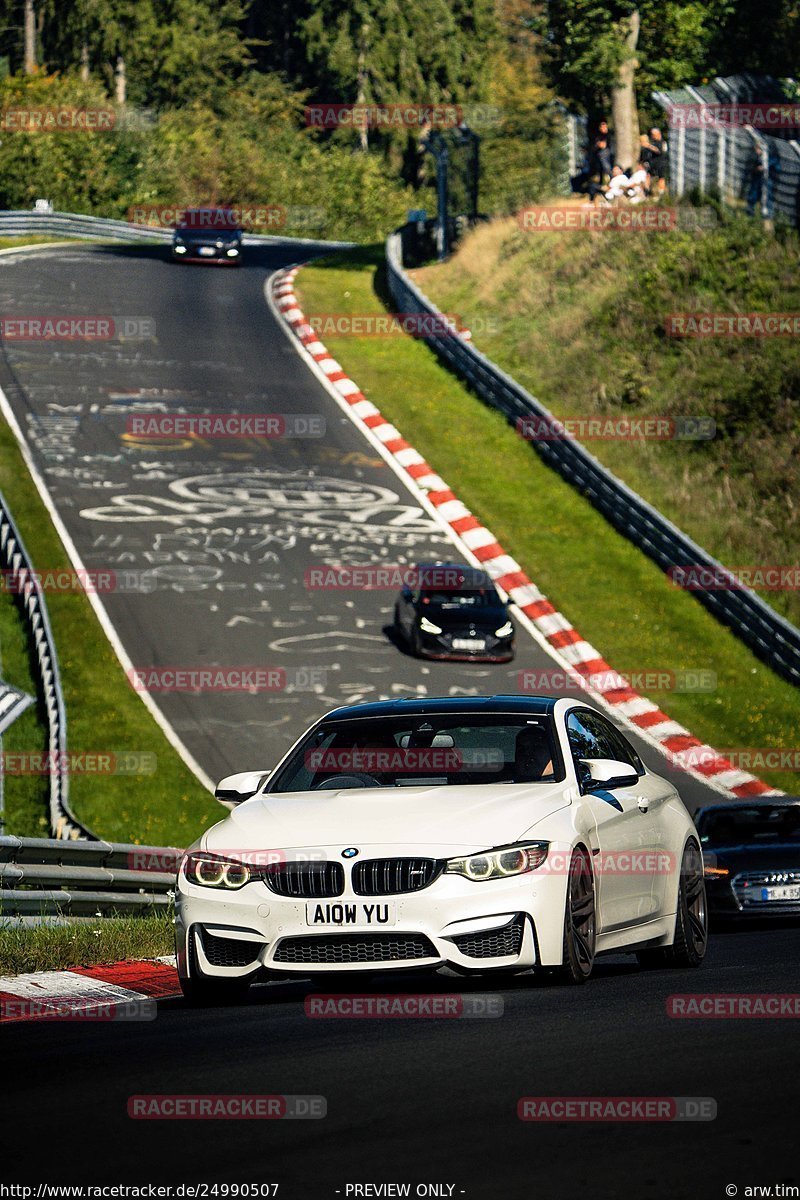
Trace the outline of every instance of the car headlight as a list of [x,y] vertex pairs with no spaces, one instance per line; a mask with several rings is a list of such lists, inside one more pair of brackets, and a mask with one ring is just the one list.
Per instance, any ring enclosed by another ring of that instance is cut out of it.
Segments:
[[174,246],[175,253],[185,254],[187,250],[186,246],[182,243],[176,243]]
[[236,256],[240,253],[237,247],[232,247],[227,249],[226,254],[231,257]]
[[187,855],[184,868],[185,876],[189,882],[203,886],[225,890],[237,890],[250,881],[252,875],[249,867],[242,862],[228,859],[208,853],[196,852]]
[[509,877],[533,871],[543,863],[548,856],[549,842],[533,842],[503,847],[482,853],[446,860],[445,873],[459,874],[473,881],[479,881]]
[[499,638],[504,638],[510,636],[513,632],[513,625],[510,620],[495,631],[495,636]]
[[442,633],[442,628],[430,621],[426,616],[421,616],[420,621],[420,631],[437,635]]

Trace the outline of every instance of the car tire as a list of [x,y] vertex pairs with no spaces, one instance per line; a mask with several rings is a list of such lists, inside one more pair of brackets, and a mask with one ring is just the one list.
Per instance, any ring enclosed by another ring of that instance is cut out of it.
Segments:
[[695,968],[701,965],[705,957],[708,939],[708,908],[700,847],[693,838],[686,843],[682,857],[674,936],[672,945],[664,947],[646,948],[636,953],[640,965],[646,968],[666,967],[675,968]]
[[393,629],[396,641],[402,643],[406,640],[402,629],[399,617],[399,612],[397,606],[395,606],[393,620]]
[[590,854],[582,845],[573,851],[570,863],[565,906],[563,952],[562,964],[557,974],[561,981],[573,985],[583,984],[590,976],[594,965],[596,936],[596,910],[594,882]]

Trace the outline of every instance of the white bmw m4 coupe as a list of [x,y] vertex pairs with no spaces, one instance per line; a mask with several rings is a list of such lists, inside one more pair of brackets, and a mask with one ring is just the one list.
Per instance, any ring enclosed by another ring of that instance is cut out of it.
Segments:
[[256,978],[449,968],[459,973],[542,970],[576,984],[588,979],[598,953],[634,952],[643,965],[699,966],[707,948],[707,919],[702,854],[692,820],[673,785],[646,769],[631,744],[602,713],[576,700],[495,695],[487,698],[399,700],[338,708],[314,723],[274,769],[239,773],[220,782],[216,795],[232,811],[185,852],[177,878],[176,937],[179,975],[186,998],[203,1004],[237,999]]

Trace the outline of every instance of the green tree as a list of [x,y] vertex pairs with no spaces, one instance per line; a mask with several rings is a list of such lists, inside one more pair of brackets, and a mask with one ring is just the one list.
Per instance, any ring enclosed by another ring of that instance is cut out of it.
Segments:
[[[484,97],[487,80],[488,55],[495,28],[492,0],[412,0],[411,4],[394,0],[356,0],[344,9],[338,0],[320,0],[301,25],[307,56],[313,74],[315,99],[346,103],[453,103]],[[366,150],[369,136],[366,130],[360,132],[360,146]]]
[[541,8],[531,7],[531,23],[541,31],[547,68],[553,85],[566,98],[577,103],[594,116],[613,105],[617,138],[617,157],[626,165],[634,160],[637,103],[648,102],[650,90],[695,81],[708,74],[711,63],[711,48],[719,29],[734,9],[734,0],[631,0],[550,0]]
[[85,64],[92,75],[100,77],[111,93],[118,56],[124,60],[128,84],[128,101],[134,104],[154,108],[200,100],[215,104],[246,67],[250,59],[239,29],[246,12],[238,0],[218,0],[213,6],[198,0],[79,0],[67,8],[58,0],[41,0],[42,56],[48,70],[73,71]]

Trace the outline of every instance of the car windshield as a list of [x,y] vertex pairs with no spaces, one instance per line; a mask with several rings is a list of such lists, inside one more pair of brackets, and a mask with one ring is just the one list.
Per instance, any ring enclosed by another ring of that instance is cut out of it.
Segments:
[[462,715],[440,715],[434,716],[361,718],[343,722],[323,722],[304,739],[284,766],[278,769],[267,785],[266,792],[288,792],[338,788],[397,787],[526,783],[548,783],[564,779],[564,767],[553,735],[552,720],[545,716],[498,716],[467,719]]
[[187,212],[177,226],[177,231],[184,233],[237,234],[241,232],[241,227],[236,224],[229,215],[222,210],[198,210],[193,212]]
[[420,594],[422,604],[430,604],[446,608],[451,607],[458,608],[467,607],[478,608],[501,607],[502,603],[496,590],[492,588],[483,588],[479,589],[458,591],[423,590]]
[[792,841],[800,843],[800,805],[760,806],[749,807],[731,807],[712,810],[701,815],[699,829],[702,844],[709,847],[759,842]]

